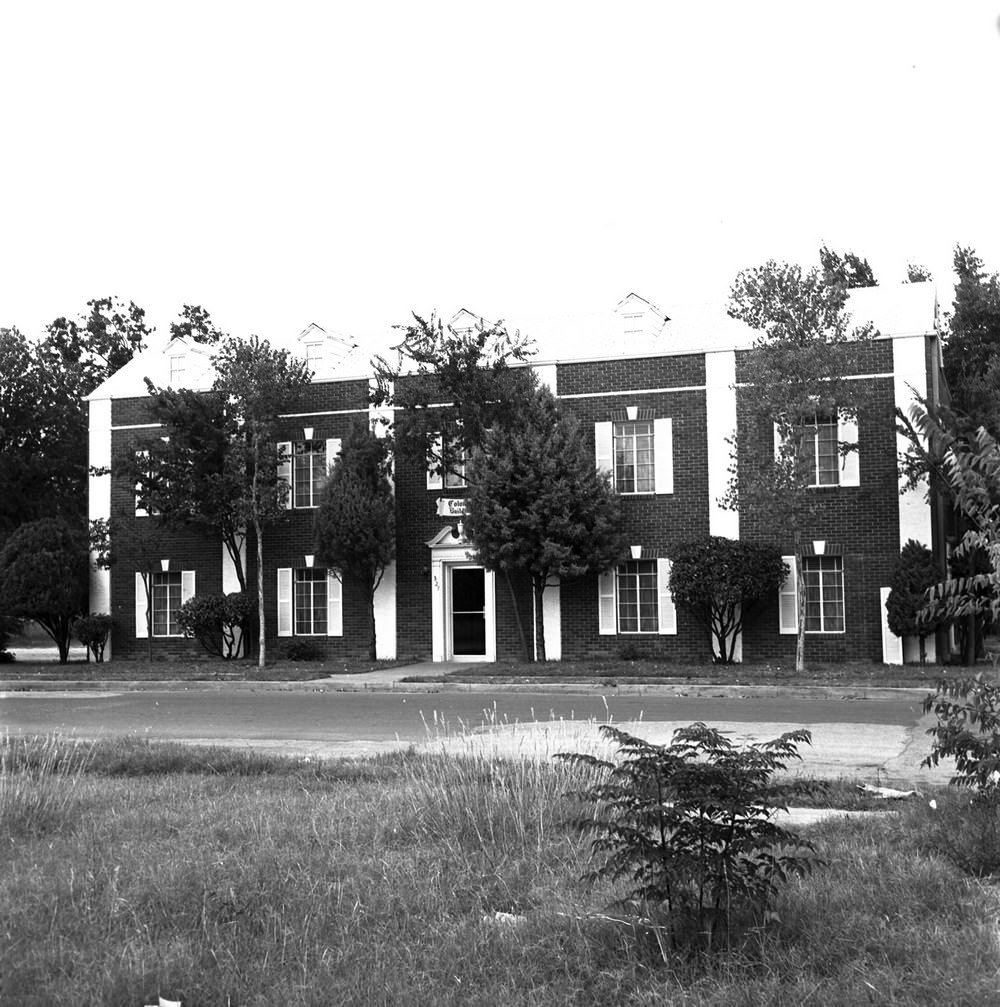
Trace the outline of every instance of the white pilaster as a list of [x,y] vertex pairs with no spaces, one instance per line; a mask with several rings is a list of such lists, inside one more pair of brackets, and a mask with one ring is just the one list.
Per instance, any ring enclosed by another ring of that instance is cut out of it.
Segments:
[[[908,416],[910,408],[920,398],[927,398],[926,341],[925,334],[892,337],[895,406]],[[900,473],[898,504],[900,535],[900,549],[909,539],[913,539],[930,548],[932,544],[932,522],[931,509],[927,501],[928,479],[924,476],[916,486],[902,493],[902,488],[905,480]],[[897,433],[897,452],[905,452],[908,442],[903,434]]]
[[737,428],[735,350],[705,352],[706,383],[707,445],[709,504],[709,531],[711,535],[739,539],[739,516],[737,511],[721,507],[720,500],[728,490],[733,446]]
[[[89,401],[89,437],[88,460],[92,473],[88,478],[88,516],[90,520],[111,520],[111,399],[100,399]],[[96,556],[92,551],[89,578],[89,611],[96,613],[111,614],[110,570],[96,568],[95,563]],[[109,640],[105,654],[108,660],[111,656]],[[101,470],[101,474],[92,474],[95,469]]]
[[550,661],[561,661],[561,603],[560,594],[561,588],[559,579],[555,578],[545,589],[542,596],[542,602],[543,622],[546,659]]
[[396,594],[396,564],[392,563],[386,569],[374,597],[374,608],[376,639],[376,655],[378,659],[395,659],[397,655]]

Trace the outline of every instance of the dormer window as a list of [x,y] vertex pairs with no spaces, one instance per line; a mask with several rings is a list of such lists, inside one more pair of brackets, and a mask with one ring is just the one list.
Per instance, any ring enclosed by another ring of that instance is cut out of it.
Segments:
[[186,354],[174,354],[169,357],[169,385],[175,388],[179,387],[184,379],[186,368]]
[[631,313],[623,315],[624,331],[625,336],[642,334],[643,328],[643,313]]
[[308,365],[315,366],[323,359],[323,346],[322,342],[317,341],[313,342],[309,342],[305,344],[305,358]]

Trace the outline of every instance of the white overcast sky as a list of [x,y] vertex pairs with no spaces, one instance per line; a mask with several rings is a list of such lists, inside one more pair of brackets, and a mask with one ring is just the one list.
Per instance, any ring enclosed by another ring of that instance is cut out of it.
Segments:
[[791,3],[442,3],[432,0],[404,3],[84,3],[7,2],[0,9],[0,201],[0,322],[36,336],[54,316],[81,314],[88,299],[109,294],[139,302],[162,333],[183,303],[202,303],[225,330],[273,337],[298,331],[310,321],[364,338],[418,313],[467,307],[494,318],[609,309],[631,289],[662,306],[724,300],[736,271],[771,257],[813,264],[820,241],[867,256],[883,284],[901,281],[908,261],[925,263],[946,284],[955,242],[975,246],[991,269],[1000,269],[1000,1]]

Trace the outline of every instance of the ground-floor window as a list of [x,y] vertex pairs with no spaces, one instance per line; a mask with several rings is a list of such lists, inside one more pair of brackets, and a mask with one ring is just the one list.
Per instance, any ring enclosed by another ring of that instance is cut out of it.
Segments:
[[328,627],[327,621],[328,615],[327,569],[303,568],[294,570],[294,635],[327,635]]
[[177,620],[177,611],[182,603],[182,572],[155,572],[151,574],[152,630],[154,637],[179,636],[181,632]]
[[842,556],[807,556],[802,558],[806,598],[805,631],[811,633],[839,633],[845,631],[844,584]]
[[640,560],[626,562],[619,565],[616,573],[618,628],[619,633],[657,633],[659,629],[657,564],[655,560],[647,561]]
[[676,609],[669,589],[670,563],[664,558],[629,560],[598,576],[598,628],[601,635],[630,634],[649,634],[672,635],[677,633]]

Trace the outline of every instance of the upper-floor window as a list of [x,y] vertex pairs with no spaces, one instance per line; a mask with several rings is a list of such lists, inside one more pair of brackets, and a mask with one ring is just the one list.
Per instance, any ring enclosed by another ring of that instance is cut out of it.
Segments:
[[632,422],[619,422],[614,424],[614,476],[616,489],[621,493],[654,493],[655,483],[654,434],[652,420]]
[[[801,449],[800,462],[805,468],[811,486],[860,486],[860,473],[858,443],[858,429],[856,421],[848,419],[834,411],[830,413],[820,413],[806,421],[799,429]],[[783,445],[779,426],[775,423],[775,457],[781,457]]]
[[427,470],[427,489],[459,489],[467,487],[466,472],[466,455],[463,448],[453,448],[449,455],[447,469],[442,464],[442,439],[438,436],[434,442]]
[[652,411],[633,408],[614,413],[612,421],[595,423],[595,446],[597,467],[609,473],[615,490],[622,494],[673,494],[673,434],[672,419],[668,417],[652,418]]
[[305,343],[306,357],[305,357],[307,364],[314,366],[322,360],[323,356],[323,343],[318,341]]
[[318,507],[322,489],[327,473],[327,449],[325,440],[302,440],[292,444],[292,478],[293,506],[297,508],[311,508]]

